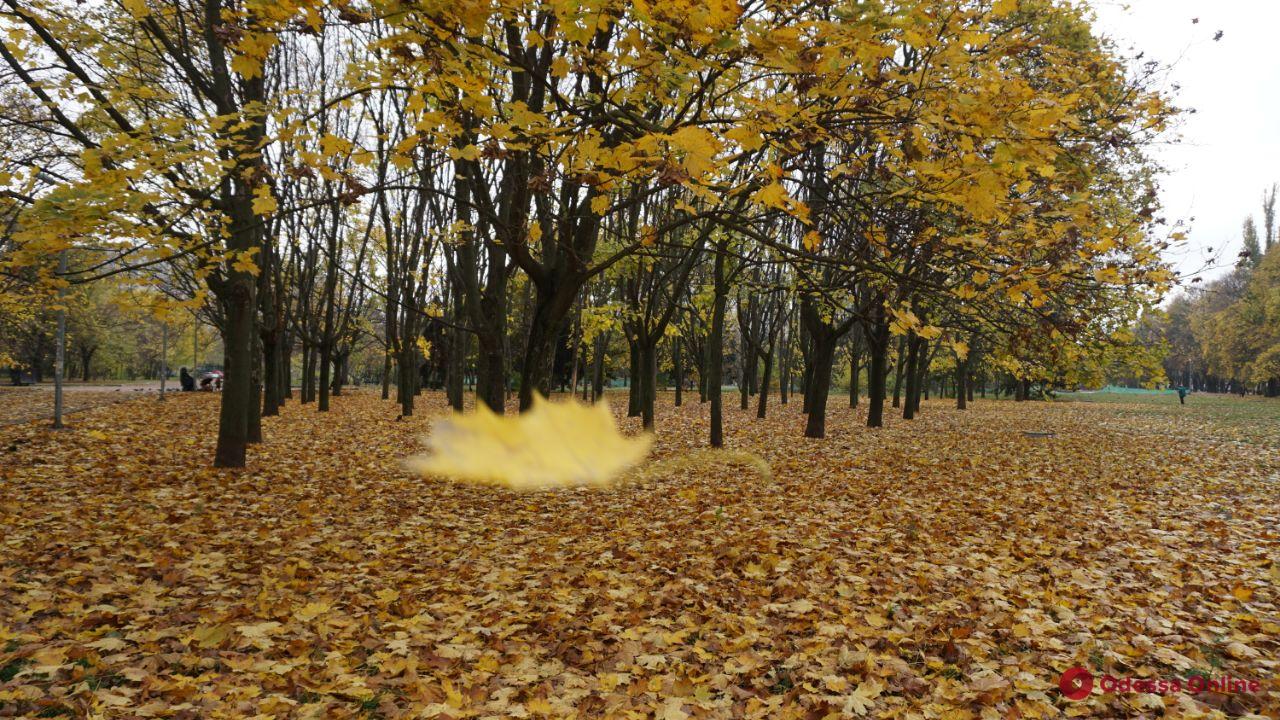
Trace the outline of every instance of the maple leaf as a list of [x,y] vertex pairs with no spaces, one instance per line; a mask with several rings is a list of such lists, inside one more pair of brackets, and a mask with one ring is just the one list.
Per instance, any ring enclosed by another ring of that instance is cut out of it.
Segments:
[[875,699],[879,696],[885,687],[875,680],[869,680],[860,684],[853,693],[843,696],[845,702],[843,710],[846,714],[851,713],[861,716],[865,716],[874,704]]
[[267,215],[277,211],[277,202],[269,186],[263,185],[255,189],[252,207],[254,213],[261,215]]
[[423,474],[444,476],[465,481],[496,484],[521,490],[573,486],[605,486],[616,480],[622,472],[640,462],[647,455],[653,436],[626,437],[619,432],[606,402],[587,407],[576,402],[552,403],[536,397],[531,411],[515,416],[498,416],[481,404],[474,413],[438,419],[428,441],[432,454],[409,459],[409,467]]

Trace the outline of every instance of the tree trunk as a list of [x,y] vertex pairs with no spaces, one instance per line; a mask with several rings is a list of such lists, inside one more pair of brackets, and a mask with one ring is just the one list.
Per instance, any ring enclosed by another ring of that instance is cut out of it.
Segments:
[[773,365],[775,348],[771,346],[768,352],[763,359],[763,369],[757,404],[757,418],[761,419],[765,419],[767,414],[767,402],[769,394],[769,387],[771,380],[771,374]]
[[608,342],[608,333],[601,333],[596,336],[593,357],[592,384],[592,401],[597,402],[601,399],[604,389],[604,363]]
[[252,444],[262,442],[263,438],[261,419],[261,414],[264,392],[263,366],[259,361],[263,356],[263,347],[261,334],[256,327],[250,338],[250,350],[249,354],[250,368],[250,391],[249,404],[246,410],[247,414],[247,441]]
[[921,410],[921,396],[928,397],[929,387],[929,368],[931,364],[933,355],[929,351],[930,342],[922,338],[917,338],[918,346],[915,371],[916,377],[914,395],[910,396],[913,409],[913,415],[919,415]]
[[266,416],[275,416],[279,414],[279,409],[283,404],[279,375],[281,367],[280,358],[280,345],[277,331],[272,330],[262,340],[263,384],[263,402],[261,415]]
[[906,336],[902,336],[898,340],[895,368],[892,407],[897,408],[901,407],[901,398],[903,371],[906,347]]
[[96,351],[96,346],[89,348],[82,347],[80,351],[81,367],[82,381],[88,383],[91,378],[91,364],[92,358]]
[[318,411],[327,412],[330,407],[330,378],[334,347],[334,318],[336,302],[336,250],[331,240],[330,245],[330,260],[327,265],[325,287],[325,296],[323,301],[325,305],[322,334],[319,352],[319,389]]
[[672,348],[673,371],[675,384],[674,397],[674,407],[682,407],[682,396],[684,380],[681,353],[681,345],[679,339],[673,339]]
[[811,438],[825,438],[825,420],[836,346],[843,332],[821,316],[820,308],[811,300],[806,298],[801,300],[801,321],[809,340],[810,348],[806,362],[806,382],[805,404],[808,408],[805,436]]
[[[906,384],[905,391],[907,400],[903,404],[903,418],[908,421],[914,418],[916,405],[915,400],[916,395],[919,391],[918,385],[919,377],[917,370],[919,364],[920,344],[918,336],[912,331],[907,337],[907,353],[905,365]],[[902,369],[901,363],[898,369]],[[898,398],[895,397],[895,405]]]
[[868,375],[868,404],[867,427],[882,427],[887,385],[888,359],[887,357],[890,341],[888,320],[881,302],[874,315],[867,336],[867,342],[869,354]]
[[805,436],[811,438],[825,438],[825,419],[835,352],[836,338],[830,334],[822,334],[811,332],[812,347],[809,361],[812,365],[806,396],[806,403],[809,408],[805,432]]
[[245,466],[248,440],[249,404],[253,402],[251,368],[252,339],[255,329],[254,277],[247,272],[232,270],[221,295],[225,318],[224,390],[221,394],[218,437],[214,463],[216,467],[236,468]]
[[548,397],[556,343],[560,335],[560,328],[572,305],[578,286],[562,279],[561,283],[546,289],[540,287],[537,291],[533,314],[530,320],[528,336],[520,379],[519,408],[522,413],[532,408],[534,394]]
[[281,364],[280,373],[281,391],[280,396],[282,399],[293,399],[292,384],[292,359],[293,353],[291,332],[283,335],[284,340],[282,343],[280,360]]
[[331,396],[336,397],[341,396],[342,389],[346,381],[348,356],[349,352],[344,350],[336,352],[334,360],[334,371],[331,383],[332,387]]
[[779,359],[780,370],[779,387],[779,400],[781,405],[787,405],[789,401],[791,377],[790,347],[789,342],[790,335],[789,331],[790,319],[789,313],[784,319],[780,348],[781,357]]
[[856,340],[851,344],[850,351],[850,371],[849,394],[849,402],[850,408],[856,408],[859,403],[859,396],[860,392],[859,383],[861,353],[860,352],[859,344]]
[[641,409],[642,424],[645,430],[653,430],[654,422],[656,398],[656,343],[646,343],[642,341],[638,346],[638,354],[640,362],[638,383],[633,383],[639,385],[639,397]]
[[713,266],[713,276],[714,292],[710,332],[706,343],[706,393],[711,404],[710,411],[710,436],[709,440],[711,447],[719,448],[724,446],[722,400],[723,354],[723,342],[725,311],[728,291],[725,264],[726,247],[718,242],[715,247],[715,256]]
[[640,356],[639,342],[634,338],[628,338],[630,362],[628,373],[628,417],[639,417],[642,413],[641,403],[642,405],[639,377],[641,370],[642,360]]

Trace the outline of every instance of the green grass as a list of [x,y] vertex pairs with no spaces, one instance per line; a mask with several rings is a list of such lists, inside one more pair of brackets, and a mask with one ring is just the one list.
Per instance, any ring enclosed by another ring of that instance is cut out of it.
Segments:
[[1060,393],[1057,401],[1115,405],[1119,416],[1161,418],[1182,425],[1193,435],[1200,429],[1214,428],[1214,434],[1219,434],[1239,442],[1270,447],[1280,447],[1280,398],[1265,398],[1257,396],[1240,397],[1226,394],[1192,393],[1187,396],[1185,406],[1179,403],[1176,392],[1169,391],[1128,392],[1104,391],[1092,393]]

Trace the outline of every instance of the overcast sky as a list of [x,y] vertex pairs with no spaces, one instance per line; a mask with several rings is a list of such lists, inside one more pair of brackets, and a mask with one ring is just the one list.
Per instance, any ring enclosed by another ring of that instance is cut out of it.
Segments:
[[[1280,0],[1090,0],[1098,16],[1098,31],[1114,38],[1122,51],[1132,47],[1147,54],[1144,59],[1155,59],[1172,66],[1166,85],[1179,85],[1174,104],[1197,111],[1183,117],[1180,129],[1181,143],[1162,146],[1156,156],[1170,170],[1163,183],[1163,202],[1169,220],[1193,218],[1187,247],[1169,256],[1183,274],[1205,267],[1211,247],[1220,264],[1231,265],[1241,245],[1241,223],[1250,212],[1261,229],[1261,194],[1280,177]],[[1217,31],[1224,33],[1219,41],[1212,40]],[[1208,278],[1222,273],[1210,270]]]

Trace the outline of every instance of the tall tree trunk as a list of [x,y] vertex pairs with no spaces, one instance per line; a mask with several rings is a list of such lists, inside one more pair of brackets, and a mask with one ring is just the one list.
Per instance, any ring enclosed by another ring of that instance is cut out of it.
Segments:
[[447,396],[449,406],[455,411],[463,411],[465,364],[470,335],[457,328],[451,328],[448,332],[448,341],[449,351],[447,377]]
[[812,354],[812,339],[806,324],[801,320],[799,324],[800,332],[802,355],[801,384],[800,390],[802,397],[802,413],[807,415],[811,411],[810,400],[810,388],[813,369]]
[[710,410],[710,436],[709,440],[711,447],[719,448],[724,446],[722,396],[723,368],[723,344],[724,326],[728,287],[725,264],[726,249],[723,243],[717,243],[714,250],[713,275],[714,293],[710,331],[706,344],[706,393],[711,405]]
[[604,388],[605,355],[607,351],[608,339],[608,333],[598,333],[594,342],[592,384],[592,401],[597,402],[602,398]]
[[476,334],[480,347],[477,360],[476,377],[476,388],[477,400],[484,403],[492,412],[502,415],[505,411],[505,358],[503,337],[492,334],[492,328],[488,328],[485,332]]
[[330,234],[328,245],[328,261],[326,265],[326,273],[324,291],[324,313],[322,334],[320,342],[319,375],[319,389],[318,411],[327,412],[330,407],[330,376],[335,340],[335,321],[337,270],[336,228]]
[[901,336],[898,341],[895,365],[894,384],[892,405],[895,409],[901,407],[901,397],[904,361],[906,358],[906,336]]
[[809,375],[809,381],[806,396],[806,403],[809,407],[806,425],[805,436],[811,438],[824,438],[827,403],[829,397],[836,342],[837,338],[831,333],[811,332],[812,347],[809,361],[813,368]]
[[774,358],[775,347],[771,346],[763,359],[763,370],[761,382],[759,389],[757,408],[757,418],[761,419],[765,419],[767,414],[767,402],[769,394],[769,388]]
[[81,367],[82,381],[88,383],[91,378],[91,364],[92,358],[96,351],[96,346],[89,348],[82,347],[80,351]]
[[281,384],[281,390],[280,397],[283,399],[293,399],[292,384],[292,372],[293,340],[291,332],[285,332],[282,337],[280,360],[281,364],[279,376]]
[[642,413],[642,403],[639,376],[641,372],[642,362],[638,340],[634,337],[628,337],[630,363],[628,373],[628,417],[639,417]]
[[258,279],[259,304],[261,323],[259,339],[262,350],[261,357],[263,378],[262,382],[263,392],[261,416],[276,416],[283,401],[279,381],[280,361],[279,353],[282,321],[278,297],[273,279],[275,258],[272,254],[271,242],[262,245],[263,266]]
[[780,368],[779,387],[779,400],[781,405],[787,405],[789,401],[791,377],[790,329],[790,317],[789,313],[783,318],[783,327],[779,347],[780,356],[779,361]]
[[859,397],[860,391],[859,387],[860,363],[861,356],[859,342],[855,339],[850,348],[850,371],[849,394],[849,402],[850,408],[856,408],[859,403]]
[[250,394],[249,405],[246,410],[247,414],[247,441],[252,444],[262,442],[263,438],[261,419],[261,414],[264,392],[263,364],[259,362],[263,356],[262,334],[255,329],[250,339]]
[[703,351],[697,359],[699,369],[698,376],[699,404],[706,404],[709,400],[707,379],[709,370],[708,360],[705,346],[705,342]]
[[401,416],[412,417],[415,407],[415,402],[420,376],[418,363],[419,355],[417,341],[419,329],[417,316],[418,308],[415,294],[406,293],[402,306],[403,312],[399,323],[400,337],[399,342],[400,354],[397,360],[399,370],[398,381],[398,399],[401,406]]
[[823,318],[822,313],[816,302],[807,297],[801,300],[801,321],[806,330],[811,348],[805,362],[807,379],[805,403],[808,408],[805,436],[811,438],[825,438],[825,422],[836,346],[843,332],[830,324],[829,320]]
[[903,419],[910,420],[914,418],[915,408],[914,397],[918,390],[917,385],[919,377],[916,371],[919,360],[919,341],[913,330],[906,338],[907,349],[904,374],[906,379],[905,386],[905,401],[902,405]]
[[873,315],[867,335],[867,342],[869,354],[868,373],[868,404],[867,427],[883,427],[884,408],[886,397],[888,365],[888,352],[890,344],[889,326],[882,299],[877,307],[873,308]]
[[331,396],[336,397],[341,396],[342,390],[346,380],[348,367],[347,366],[349,351],[345,350],[340,350],[335,353],[334,362],[334,374],[331,382],[332,388]]
[[682,396],[684,380],[681,352],[681,344],[678,338],[672,340],[672,351],[673,371],[675,384],[674,399],[674,407],[682,407]]
[[654,426],[656,398],[656,358],[657,354],[656,343],[643,340],[637,344],[640,363],[639,370],[639,396],[641,409],[642,425],[647,430],[652,430]]
[[925,338],[917,338],[918,345],[914,371],[916,378],[914,385],[914,393],[909,395],[912,407],[913,415],[919,415],[921,410],[921,396],[928,397],[929,387],[929,369],[933,356],[929,349],[930,344]]
[[221,394],[218,437],[214,463],[216,467],[233,468],[244,467],[249,439],[249,406],[254,400],[252,392],[252,337],[255,331],[255,282],[253,276],[246,272],[232,270],[221,294],[225,320],[224,390]]
[[521,370],[519,402],[520,412],[531,409],[535,393],[545,397],[549,395],[554,355],[562,324],[572,306],[578,285],[563,280],[537,289],[534,311],[529,324],[528,338]]

